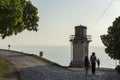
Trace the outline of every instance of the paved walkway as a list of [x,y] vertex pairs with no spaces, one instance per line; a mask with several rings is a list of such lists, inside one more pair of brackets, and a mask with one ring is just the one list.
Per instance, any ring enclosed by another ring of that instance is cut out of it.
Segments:
[[20,80],[120,80],[120,75],[115,72],[114,70],[98,71],[97,70],[96,74],[92,75],[90,71],[88,75],[85,75],[85,74],[84,70],[75,71],[66,69],[56,66],[52,65],[41,60],[35,58],[31,56],[24,55],[16,52],[11,52],[3,50],[0,50],[0,55],[4,57],[14,64],[18,70],[20,74]]

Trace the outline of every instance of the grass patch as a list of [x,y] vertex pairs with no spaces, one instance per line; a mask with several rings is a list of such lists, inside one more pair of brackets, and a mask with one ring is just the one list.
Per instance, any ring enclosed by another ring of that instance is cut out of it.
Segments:
[[0,77],[0,80],[7,80],[3,77]]
[[9,62],[9,61],[4,58],[0,56],[0,80],[9,80],[9,77],[8,76],[16,72],[17,71],[13,64]]

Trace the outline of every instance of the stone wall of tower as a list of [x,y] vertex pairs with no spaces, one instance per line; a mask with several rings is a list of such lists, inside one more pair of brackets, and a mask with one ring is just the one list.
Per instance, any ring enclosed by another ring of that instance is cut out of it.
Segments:
[[86,42],[82,43],[81,42],[77,43],[73,43],[73,58],[71,64],[73,66],[78,66],[83,67],[84,65],[84,57],[87,56],[88,56],[88,43]]

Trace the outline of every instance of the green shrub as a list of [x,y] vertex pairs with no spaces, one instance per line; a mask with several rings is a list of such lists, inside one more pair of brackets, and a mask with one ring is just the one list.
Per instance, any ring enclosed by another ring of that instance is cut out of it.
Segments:
[[120,72],[120,65],[117,65],[115,69],[119,74]]
[[0,77],[0,80],[7,80],[3,77]]
[[10,76],[11,75],[17,71],[14,65],[7,60],[3,57],[0,56],[0,80],[9,80]]

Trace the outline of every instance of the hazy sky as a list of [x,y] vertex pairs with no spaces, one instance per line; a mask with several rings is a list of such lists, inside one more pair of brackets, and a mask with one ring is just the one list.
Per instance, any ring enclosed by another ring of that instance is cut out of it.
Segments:
[[111,1],[112,0],[31,0],[36,7],[38,8],[39,12],[40,19],[39,24],[39,31],[37,32],[31,32],[25,31],[15,36],[8,37],[5,39],[4,40],[0,39],[0,44],[3,45],[11,44],[12,45],[70,45],[69,40],[69,35],[74,35],[74,27],[80,25],[80,24],[88,27],[87,28],[88,35],[92,35],[92,42],[89,44],[92,46],[99,46],[103,45],[100,39],[100,35],[106,33],[107,29],[112,23],[115,19],[116,17],[120,16],[120,0],[114,0],[110,7],[107,10],[100,20],[93,26],[92,26],[100,16]]

